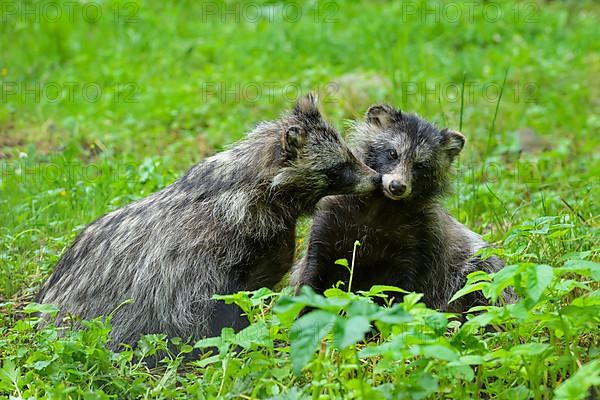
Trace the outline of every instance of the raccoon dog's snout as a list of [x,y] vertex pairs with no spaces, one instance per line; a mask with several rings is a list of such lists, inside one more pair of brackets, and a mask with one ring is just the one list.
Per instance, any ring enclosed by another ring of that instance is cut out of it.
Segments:
[[412,192],[410,184],[406,179],[403,179],[397,175],[386,174],[382,176],[382,182],[384,195],[393,200],[399,200],[407,198]]
[[358,181],[354,189],[355,192],[360,194],[372,192],[378,188],[381,183],[381,174],[366,165],[361,162],[361,167],[360,169],[362,178]]
[[407,186],[398,180],[392,180],[389,185],[389,189],[392,194],[396,196],[401,196],[406,192]]

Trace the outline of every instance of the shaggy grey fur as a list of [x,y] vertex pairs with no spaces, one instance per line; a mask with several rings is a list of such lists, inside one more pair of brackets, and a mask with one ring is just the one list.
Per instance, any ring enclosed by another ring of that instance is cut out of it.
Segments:
[[[367,167],[350,152],[337,133],[322,118],[311,95],[299,100],[294,110],[277,121],[261,123],[241,142],[193,167],[173,184],[160,191],[104,216],[89,225],[78,237],[59,262],[38,296],[38,302],[56,304],[61,309],[57,323],[68,313],[87,319],[112,313],[112,349],[122,343],[135,344],[141,334],[158,333],[193,339],[220,334],[222,327],[242,328],[247,322],[237,307],[212,300],[213,295],[274,286],[293,265],[296,218],[312,211],[320,198],[332,194],[370,192],[378,186],[379,174]],[[134,303],[116,307],[130,298]]]
[[[483,260],[473,253],[489,245],[476,234],[450,216],[439,202],[449,187],[449,170],[454,159],[462,150],[465,140],[462,134],[446,129],[441,131],[415,114],[405,114],[387,105],[370,107],[365,122],[354,124],[352,137],[355,153],[368,165],[382,174],[382,191],[367,197],[345,196],[330,196],[321,202],[312,227],[307,254],[294,268],[290,282],[298,288],[303,285],[309,285],[321,292],[341,281],[347,282],[349,273],[333,263],[340,258],[351,259],[354,241],[359,240],[362,244],[357,251],[352,290],[368,290],[374,284],[394,285],[407,290],[424,293],[424,301],[429,307],[457,312],[464,311],[472,306],[485,303],[485,298],[478,292],[448,304],[449,299],[466,283],[466,275],[477,270],[496,272],[504,266],[503,262],[496,256]],[[513,297],[507,293],[508,301]]]

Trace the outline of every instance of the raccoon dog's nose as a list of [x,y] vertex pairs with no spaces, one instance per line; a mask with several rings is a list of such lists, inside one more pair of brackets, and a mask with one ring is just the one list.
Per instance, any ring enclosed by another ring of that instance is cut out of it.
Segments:
[[389,191],[395,196],[400,196],[406,192],[407,186],[400,181],[398,180],[392,180],[389,185]]

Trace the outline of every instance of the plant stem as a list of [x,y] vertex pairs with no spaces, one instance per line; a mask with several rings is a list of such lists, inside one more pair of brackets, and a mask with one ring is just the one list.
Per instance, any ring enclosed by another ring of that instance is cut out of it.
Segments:
[[351,291],[354,270],[356,255],[357,247],[361,245],[359,241],[358,240],[354,242],[353,252],[352,259],[348,288],[348,293],[352,292]]
[[466,70],[463,75],[463,78],[461,90],[461,99],[460,116],[459,127],[459,131],[462,132],[463,125],[464,107],[464,93],[466,78]]
[[317,400],[320,394],[320,386],[322,367],[322,363],[324,359],[326,350],[326,346],[325,342],[321,342],[317,364],[315,372],[312,393],[312,399]]
[[494,115],[490,129],[488,135],[488,139],[486,151],[485,155],[488,157],[491,150],[491,145],[492,137],[495,131],[496,122],[499,109],[506,82],[510,67],[509,65],[505,71],[503,82],[500,91],[498,101],[497,101]]

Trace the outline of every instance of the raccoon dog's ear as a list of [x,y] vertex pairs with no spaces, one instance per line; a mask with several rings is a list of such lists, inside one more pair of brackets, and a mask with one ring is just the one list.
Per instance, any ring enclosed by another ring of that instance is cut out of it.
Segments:
[[283,133],[281,139],[282,144],[282,148],[287,158],[290,159],[296,158],[303,146],[306,140],[306,131],[301,127],[297,125],[293,125],[286,128]]
[[317,101],[316,96],[312,93],[308,93],[308,94],[300,98],[296,104],[293,111],[295,115],[304,117],[321,118],[321,115],[317,106]]
[[465,137],[462,133],[449,129],[444,129],[440,132],[442,136],[441,145],[443,150],[449,157],[452,161],[462,150],[466,141]]
[[370,107],[367,111],[365,116],[365,120],[369,123],[377,126],[381,128],[385,129],[392,125],[393,122],[402,120],[402,114],[400,110],[397,110],[392,107],[388,105],[375,105]]

